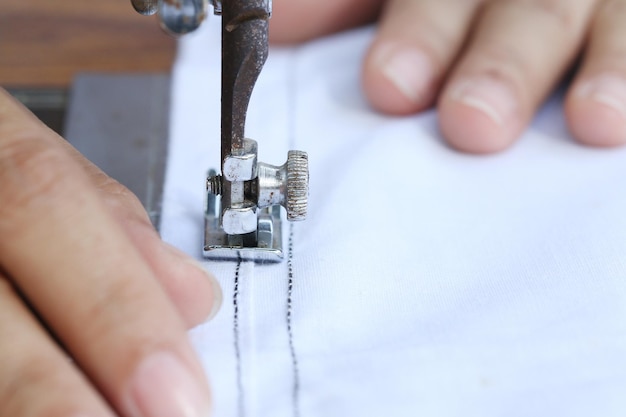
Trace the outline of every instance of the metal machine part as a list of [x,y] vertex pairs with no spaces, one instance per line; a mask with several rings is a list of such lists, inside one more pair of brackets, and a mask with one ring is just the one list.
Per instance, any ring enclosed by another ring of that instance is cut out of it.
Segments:
[[[68,101],[69,105],[65,125],[65,138],[79,151],[98,166],[108,175],[123,184],[138,197],[149,215],[154,226],[159,229],[167,156],[170,104],[170,92],[171,78],[165,74],[141,74],[125,75],[81,74],[75,78]],[[119,104],[124,103],[123,108]]]
[[[204,255],[209,258],[226,259],[247,259],[259,261],[280,261],[283,257],[280,205],[285,207],[289,221],[304,220],[307,212],[308,186],[308,158],[306,152],[290,151],[286,163],[279,167],[257,161],[257,142],[244,137],[247,109],[254,86],[267,58],[268,52],[268,21],[271,16],[272,0],[210,0],[215,13],[222,17],[221,176],[212,170],[207,181],[207,205],[205,215],[205,236]],[[195,30],[206,17],[209,0],[131,0],[136,10],[143,14],[157,13],[165,30],[174,34],[182,34]]]

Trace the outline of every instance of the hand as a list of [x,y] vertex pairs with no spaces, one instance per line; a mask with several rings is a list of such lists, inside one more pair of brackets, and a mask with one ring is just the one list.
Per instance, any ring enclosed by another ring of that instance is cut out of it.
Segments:
[[274,0],[271,36],[276,43],[300,41],[373,20],[382,8],[378,31],[365,59],[362,78],[364,90],[373,107],[385,113],[402,115],[422,111],[437,102],[441,131],[451,146],[467,152],[484,153],[499,151],[511,145],[529,123],[538,107],[580,55],[582,60],[565,98],[565,113],[570,132],[580,143],[597,146],[623,145],[626,141],[626,0],[387,0],[337,0],[322,4],[313,0]]
[[0,90],[0,370],[0,416],[88,417],[123,416],[133,417],[204,416],[208,414],[209,402],[208,388],[201,368],[187,339],[186,328],[204,320],[219,308],[221,293],[215,280],[186,256],[161,241],[138,200],[126,189],[103,173],[25,110],[4,92]]

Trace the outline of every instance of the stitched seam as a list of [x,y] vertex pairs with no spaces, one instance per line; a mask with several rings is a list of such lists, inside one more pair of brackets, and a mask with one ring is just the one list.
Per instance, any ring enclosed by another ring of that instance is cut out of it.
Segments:
[[233,315],[233,324],[234,346],[236,365],[237,403],[238,401],[238,417],[245,417],[244,394],[242,378],[241,353],[239,323],[239,286],[240,270],[242,262],[242,258],[239,254],[234,276],[233,307],[234,312]]
[[294,279],[293,258],[294,224],[290,222],[290,227],[288,249],[288,258],[287,262],[288,268],[287,305],[286,320],[290,355],[292,364],[293,376],[292,398],[293,408],[293,417],[299,417],[300,413],[299,400],[300,387],[299,368],[298,359],[294,343],[293,325],[292,320],[293,300],[292,296],[293,292]]

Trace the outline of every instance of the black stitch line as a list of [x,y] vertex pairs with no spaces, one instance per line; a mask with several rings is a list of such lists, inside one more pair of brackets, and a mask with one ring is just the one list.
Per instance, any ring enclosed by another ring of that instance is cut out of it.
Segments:
[[293,386],[292,390],[293,412],[294,417],[300,417],[299,397],[300,389],[299,367],[294,342],[292,319],[292,306],[293,308],[292,297],[294,280],[293,265],[293,254],[294,226],[291,222],[290,227],[288,249],[288,280],[287,303],[287,308],[286,319],[289,347],[292,364],[293,374]]
[[239,286],[240,268],[243,260],[239,254],[236,266],[234,280],[233,305],[234,309],[233,321],[234,339],[234,346],[236,362],[236,381],[238,393],[237,397],[238,399],[238,417],[245,417],[244,399],[244,393],[242,379],[241,354],[240,345],[239,322]]

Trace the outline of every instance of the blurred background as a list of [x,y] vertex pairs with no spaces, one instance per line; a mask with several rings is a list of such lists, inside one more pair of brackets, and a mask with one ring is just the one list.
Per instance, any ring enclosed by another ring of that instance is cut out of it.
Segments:
[[41,0],[1,0],[0,5],[0,86],[8,90],[25,104],[45,122],[60,133],[63,132],[66,106],[74,77],[82,72],[111,73],[168,73],[173,63],[176,41],[161,31],[155,18],[142,16],[135,12],[128,0],[63,0],[59,1]]

